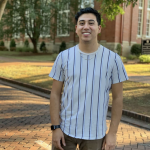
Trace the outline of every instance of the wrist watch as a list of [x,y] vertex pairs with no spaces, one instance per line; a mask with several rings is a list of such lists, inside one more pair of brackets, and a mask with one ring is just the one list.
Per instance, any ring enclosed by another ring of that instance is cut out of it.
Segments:
[[60,125],[51,125],[51,130],[56,130],[54,129],[60,128]]

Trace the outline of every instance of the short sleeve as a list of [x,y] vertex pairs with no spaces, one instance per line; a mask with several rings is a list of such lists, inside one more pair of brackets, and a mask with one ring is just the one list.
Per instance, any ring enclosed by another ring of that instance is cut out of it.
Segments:
[[124,65],[119,55],[117,54],[115,54],[115,58],[112,72],[112,84],[113,84],[125,81],[129,79],[127,75],[127,73],[125,69]]
[[60,53],[57,57],[55,61],[51,71],[49,75],[50,77],[56,80],[64,82],[62,81],[64,81],[64,77],[63,64],[62,53]]

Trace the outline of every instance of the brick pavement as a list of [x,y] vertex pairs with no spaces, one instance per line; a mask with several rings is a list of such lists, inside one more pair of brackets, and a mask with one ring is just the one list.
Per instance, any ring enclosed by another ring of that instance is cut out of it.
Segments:
[[[8,86],[0,85],[0,150],[51,150],[51,132],[50,128],[51,122],[50,124],[49,107],[49,100],[35,95],[12,88]],[[118,129],[117,138],[117,142],[116,149],[119,150],[123,149],[126,150],[150,150],[150,131],[140,128],[121,122]],[[110,122],[108,118],[107,123],[108,127]]]

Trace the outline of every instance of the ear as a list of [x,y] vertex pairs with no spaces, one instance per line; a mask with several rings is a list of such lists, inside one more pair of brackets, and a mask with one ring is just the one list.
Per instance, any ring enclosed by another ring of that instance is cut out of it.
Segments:
[[[75,30],[77,30],[77,24],[75,27]],[[77,34],[77,31],[76,32]]]
[[101,33],[102,26],[100,24],[98,27],[98,33]]

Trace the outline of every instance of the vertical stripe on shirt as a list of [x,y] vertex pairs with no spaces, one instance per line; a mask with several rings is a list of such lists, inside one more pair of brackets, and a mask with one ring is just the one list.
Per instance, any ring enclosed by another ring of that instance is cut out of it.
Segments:
[[79,82],[78,95],[78,106],[76,118],[75,129],[75,137],[76,135],[78,124],[78,116],[80,105],[80,91],[81,77],[81,72],[82,60],[82,56],[80,54],[80,69],[79,78]]
[[89,54],[87,57],[87,67],[86,78],[85,91],[85,97],[84,104],[83,117],[82,130],[82,138],[84,133],[84,128],[85,114],[85,108],[87,95],[86,91],[87,85],[88,71],[88,64]]
[[72,91],[71,95],[72,93],[71,102],[71,111],[70,122],[69,129],[69,133],[70,135],[71,122],[72,115],[73,107],[73,99],[74,91],[73,93],[74,85],[74,77],[75,63],[75,46],[74,48],[74,57],[73,70],[73,82],[72,87]]
[[89,140],[90,138],[91,127],[92,128],[91,126],[92,114],[92,106],[93,102],[92,104],[93,100],[93,89],[94,83],[94,79],[95,73],[94,75],[95,69],[95,65],[96,57],[96,53],[95,55],[94,62],[93,73],[92,82],[92,86],[91,99],[90,112],[90,118],[89,131]]
[[115,62],[117,69],[118,79],[120,83],[120,78],[119,73],[118,64],[116,58],[116,53],[115,56]]
[[97,136],[98,132],[99,122],[99,108],[100,98],[101,84],[101,77],[102,65],[102,61],[103,63],[102,59],[103,60],[104,48],[103,49],[103,50],[101,58],[100,71],[99,83],[98,92],[98,98],[97,111],[97,119],[96,123],[97,121],[96,126],[97,124],[96,131],[96,140],[98,135]]
[[124,73],[124,75],[127,81],[127,78],[128,80],[126,73],[125,74],[125,70],[122,63],[122,69]]
[[[107,98],[105,102],[105,97],[108,91],[109,87],[109,84],[107,87],[105,84],[105,91],[104,95],[103,108],[103,119],[101,120],[104,120],[104,115],[106,112]],[[108,71],[110,63],[110,51],[109,51],[107,63],[107,70],[106,71],[108,75]],[[102,122],[102,126],[104,126],[104,122]],[[103,135],[103,130],[102,133]],[[107,77],[107,75],[105,76]],[[107,80],[107,78],[105,79]],[[109,94],[108,93],[108,95],[109,95]],[[105,103],[106,103],[106,104],[105,105]]]
[[60,55],[59,55],[57,60],[56,61],[55,69],[54,74],[52,78],[54,78],[56,71],[57,63],[59,59]]
[[[68,66],[69,56],[69,50],[70,50],[69,48],[68,53],[67,66],[67,78],[68,78],[68,74],[69,70]],[[63,132],[65,130],[66,118],[66,113],[67,111],[65,107],[65,114],[64,127]],[[68,105],[68,87],[67,89],[67,107]],[[66,85],[67,83],[68,85],[66,86],[69,86],[69,84],[68,79]]]

